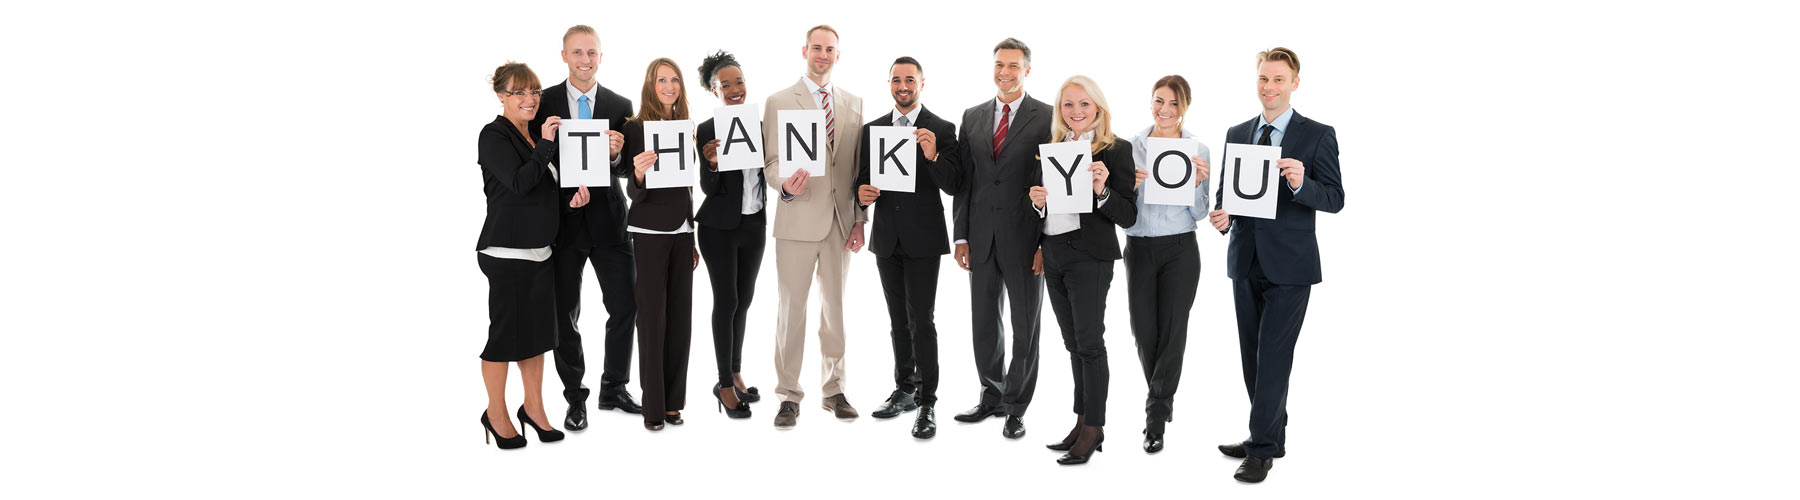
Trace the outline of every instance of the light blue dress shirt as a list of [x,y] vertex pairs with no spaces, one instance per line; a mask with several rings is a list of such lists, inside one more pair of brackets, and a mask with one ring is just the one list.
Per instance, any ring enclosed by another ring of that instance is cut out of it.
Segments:
[[[1194,203],[1189,206],[1146,204],[1145,186],[1138,186],[1136,203],[1138,214],[1136,224],[1126,229],[1125,234],[1134,237],[1152,237],[1176,235],[1195,231],[1198,224],[1206,221],[1210,210],[1208,199],[1210,191],[1210,175],[1209,179],[1201,181],[1200,186],[1194,190]],[[1150,166],[1146,144],[1152,128],[1146,128],[1132,138],[1134,161],[1138,168],[1148,170]],[[1197,159],[1207,159],[1210,163],[1210,150],[1203,142],[1197,152],[1190,152]],[[1190,132],[1183,129],[1180,136],[1185,139],[1195,138]]]

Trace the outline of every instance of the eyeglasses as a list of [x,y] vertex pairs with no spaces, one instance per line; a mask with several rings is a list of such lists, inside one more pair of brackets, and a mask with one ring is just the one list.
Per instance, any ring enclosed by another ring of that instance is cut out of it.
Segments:
[[531,89],[533,90],[511,91],[504,91],[500,93],[515,97],[522,97],[528,95],[535,97],[541,96],[542,92],[540,89]]

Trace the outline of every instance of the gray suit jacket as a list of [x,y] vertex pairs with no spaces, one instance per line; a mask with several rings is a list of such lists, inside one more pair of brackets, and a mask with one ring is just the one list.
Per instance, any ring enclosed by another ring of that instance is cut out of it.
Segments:
[[955,240],[966,240],[970,247],[970,263],[983,262],[999,251],[1028,262],[1038,246],[1043,220],[1032,208],[1028,196],[1029,188],[1038,182],[1038,146],[1049,142],[1052,117],[1052,107],[1027,95],[1022,98],[996,161],[993,146],[996,98],[965,110],[957,138],[959,147],[951,165],[962,182],[955,183],[963,188],[954,198]]

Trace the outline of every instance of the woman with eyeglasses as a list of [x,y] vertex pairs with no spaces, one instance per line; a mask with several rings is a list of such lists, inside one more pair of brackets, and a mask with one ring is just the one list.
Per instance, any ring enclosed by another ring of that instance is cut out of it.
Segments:
[[[642,412],[646,429],[659,432],[666,425],[684,424],[680,411],[685,407],[686,374],[691,341],[693,274],[701,258],[695,246],[691,187],[647,188],[646,175],[657,162],[658,154],[649,147],[645,121],[688,120],[688,102],[678,66],[668,58],[657,58],[647,66],[638,115],[625,124],[623,158],[630,158],[630,178],[625,190],[633,201],[627,217],[627,230],[632,238],[637,277],[635,296],[638,308],[636,322],[639,345],[639,379],[643,393]],[[694,143],[679,146],[694,152]]]
[[1145,204],[1143,187],[1153,165],[1146,146],[1149,138],[1195,138],[1182,125],[1191,100],[1191,89],[1183,76],[1169,75],[1154,83],[1151,107],[1154,123],[1133,137],[1133,157],[1139,168],[1135,171],[1138,200],[1138,223],[1126,229],[1127,240],[1124,261],[1127,273],[1130,325],[1148,387],[1143,449],[1153,455],[1164,448],[1164,423],[1172,421],[1172,400],[1180,380],[1190,312],[1194,304],[1201,266],[1195,231],[1198,223],[1207,222],[1210,165],[1208,147],[1202,143],[1193,151],[1186,151],[1194,163],[1192,205]]
[[[1062,441],[1048,445],[1049,449],[1068,452],[1056,461],[1064,466],[1087,463],[1103,442],[1109,370],[1103,339],[1105,303],[1113,276],[1113,262],[1121,258],[1115,227],[1132,227],[1136,222],[1137,204],[1131,175],[1112,176],[1110,171],[1133,172],[1134,166],[1130,143],[1114,135],[1110,128],[1111,113],[1099,88],[1089,77],[1077,75],[1062,83],[1053,113],[1051,142],[1090,141],[1093,204],[1090,213],[1045,215],[1041,244],[1044,272],[1051,306],[1060,327],[1074,377],[1074,410],[1077,424]],[[1040,214],[1046,213],[1048,191],[1042,185],[1030,187],[1029,198]]]
[[[752,417],[749,403],[760,401],[757,389],[746,385],[741,375],[742,356],[747,320],[767,239],[766,196],[767,187],[759,170],[718,170],[718,154],[723,144],[716,138],[715,121],[710,119],[698,126],[696,133],[706,163],[700,173],[700,186],[706,196],[697,213],[699,248],[708,266],[713,298],[712,329],[718,380],[712,389],[719,408],[731,418],[742,419]],[[721,51],[705,58],[699,69],[700,83],[726,106],[745,104],[747,95],[743,71],[733,54]],[[755,134],[748,139],[760,144],[761,134]]]
[[[503,112],[481,130],[478,143],[478,157],[486,198],[486,217],[477,243],[477,261],[489,284],[489,325],[486,346],[480,355],[482,376],[489,403],[480,418],[486,436],[495,438],[500,449],[516,449],[526,445],[526,437],[512,425],[506,409],[505,392],[508,363],[517,363],[526,394],[516,414],[522,424],[532,427],[542,442],[562,440],[564,433],[553,428],[545,412],[541,393],[545,353],[557,345],[553,266],[549,259],[559,224],[559,184],[553,163],[557,156],[555,133],[560,120],[552,116],[542,128],[542,136],[533,138],[526,127],[536,114],[542,88],[536,75],[524,64],[510,62],[497,68],[490,81]],[[570,202],[570,206],[584,206],[589,197],[584,187]]]

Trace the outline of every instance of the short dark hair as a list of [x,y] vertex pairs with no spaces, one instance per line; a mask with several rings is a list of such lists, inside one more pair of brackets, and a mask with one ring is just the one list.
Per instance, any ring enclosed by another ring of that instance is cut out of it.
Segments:
[[703,88],[709,91],[714,90],[716,86],[714,81],[717,75],[718,71],[726,67],[741,67],[733,55],[725,51],[720,50],[704,59],[698,70]]
[[903,56],[896,59],[890,66],[890,72],[893,66],[904,64],[914,65],[922,75],[923,71],[922,66],[915,58],[908,56]]
[[490,80],[494,92],[499,93],[510,91],[513,84],[521,85],[530,90],[540,90],[541,86],[538,78],[528,66],[522,63],[509,61],[496,69]]
[[1031,55],[1031,51],[1025,43],[1014,38],[1009,37],[996,45],[993,52],[996,53],[1001,50],[1010,49],[1019,50],[1022,52],[1026,67],[1030,65]]

